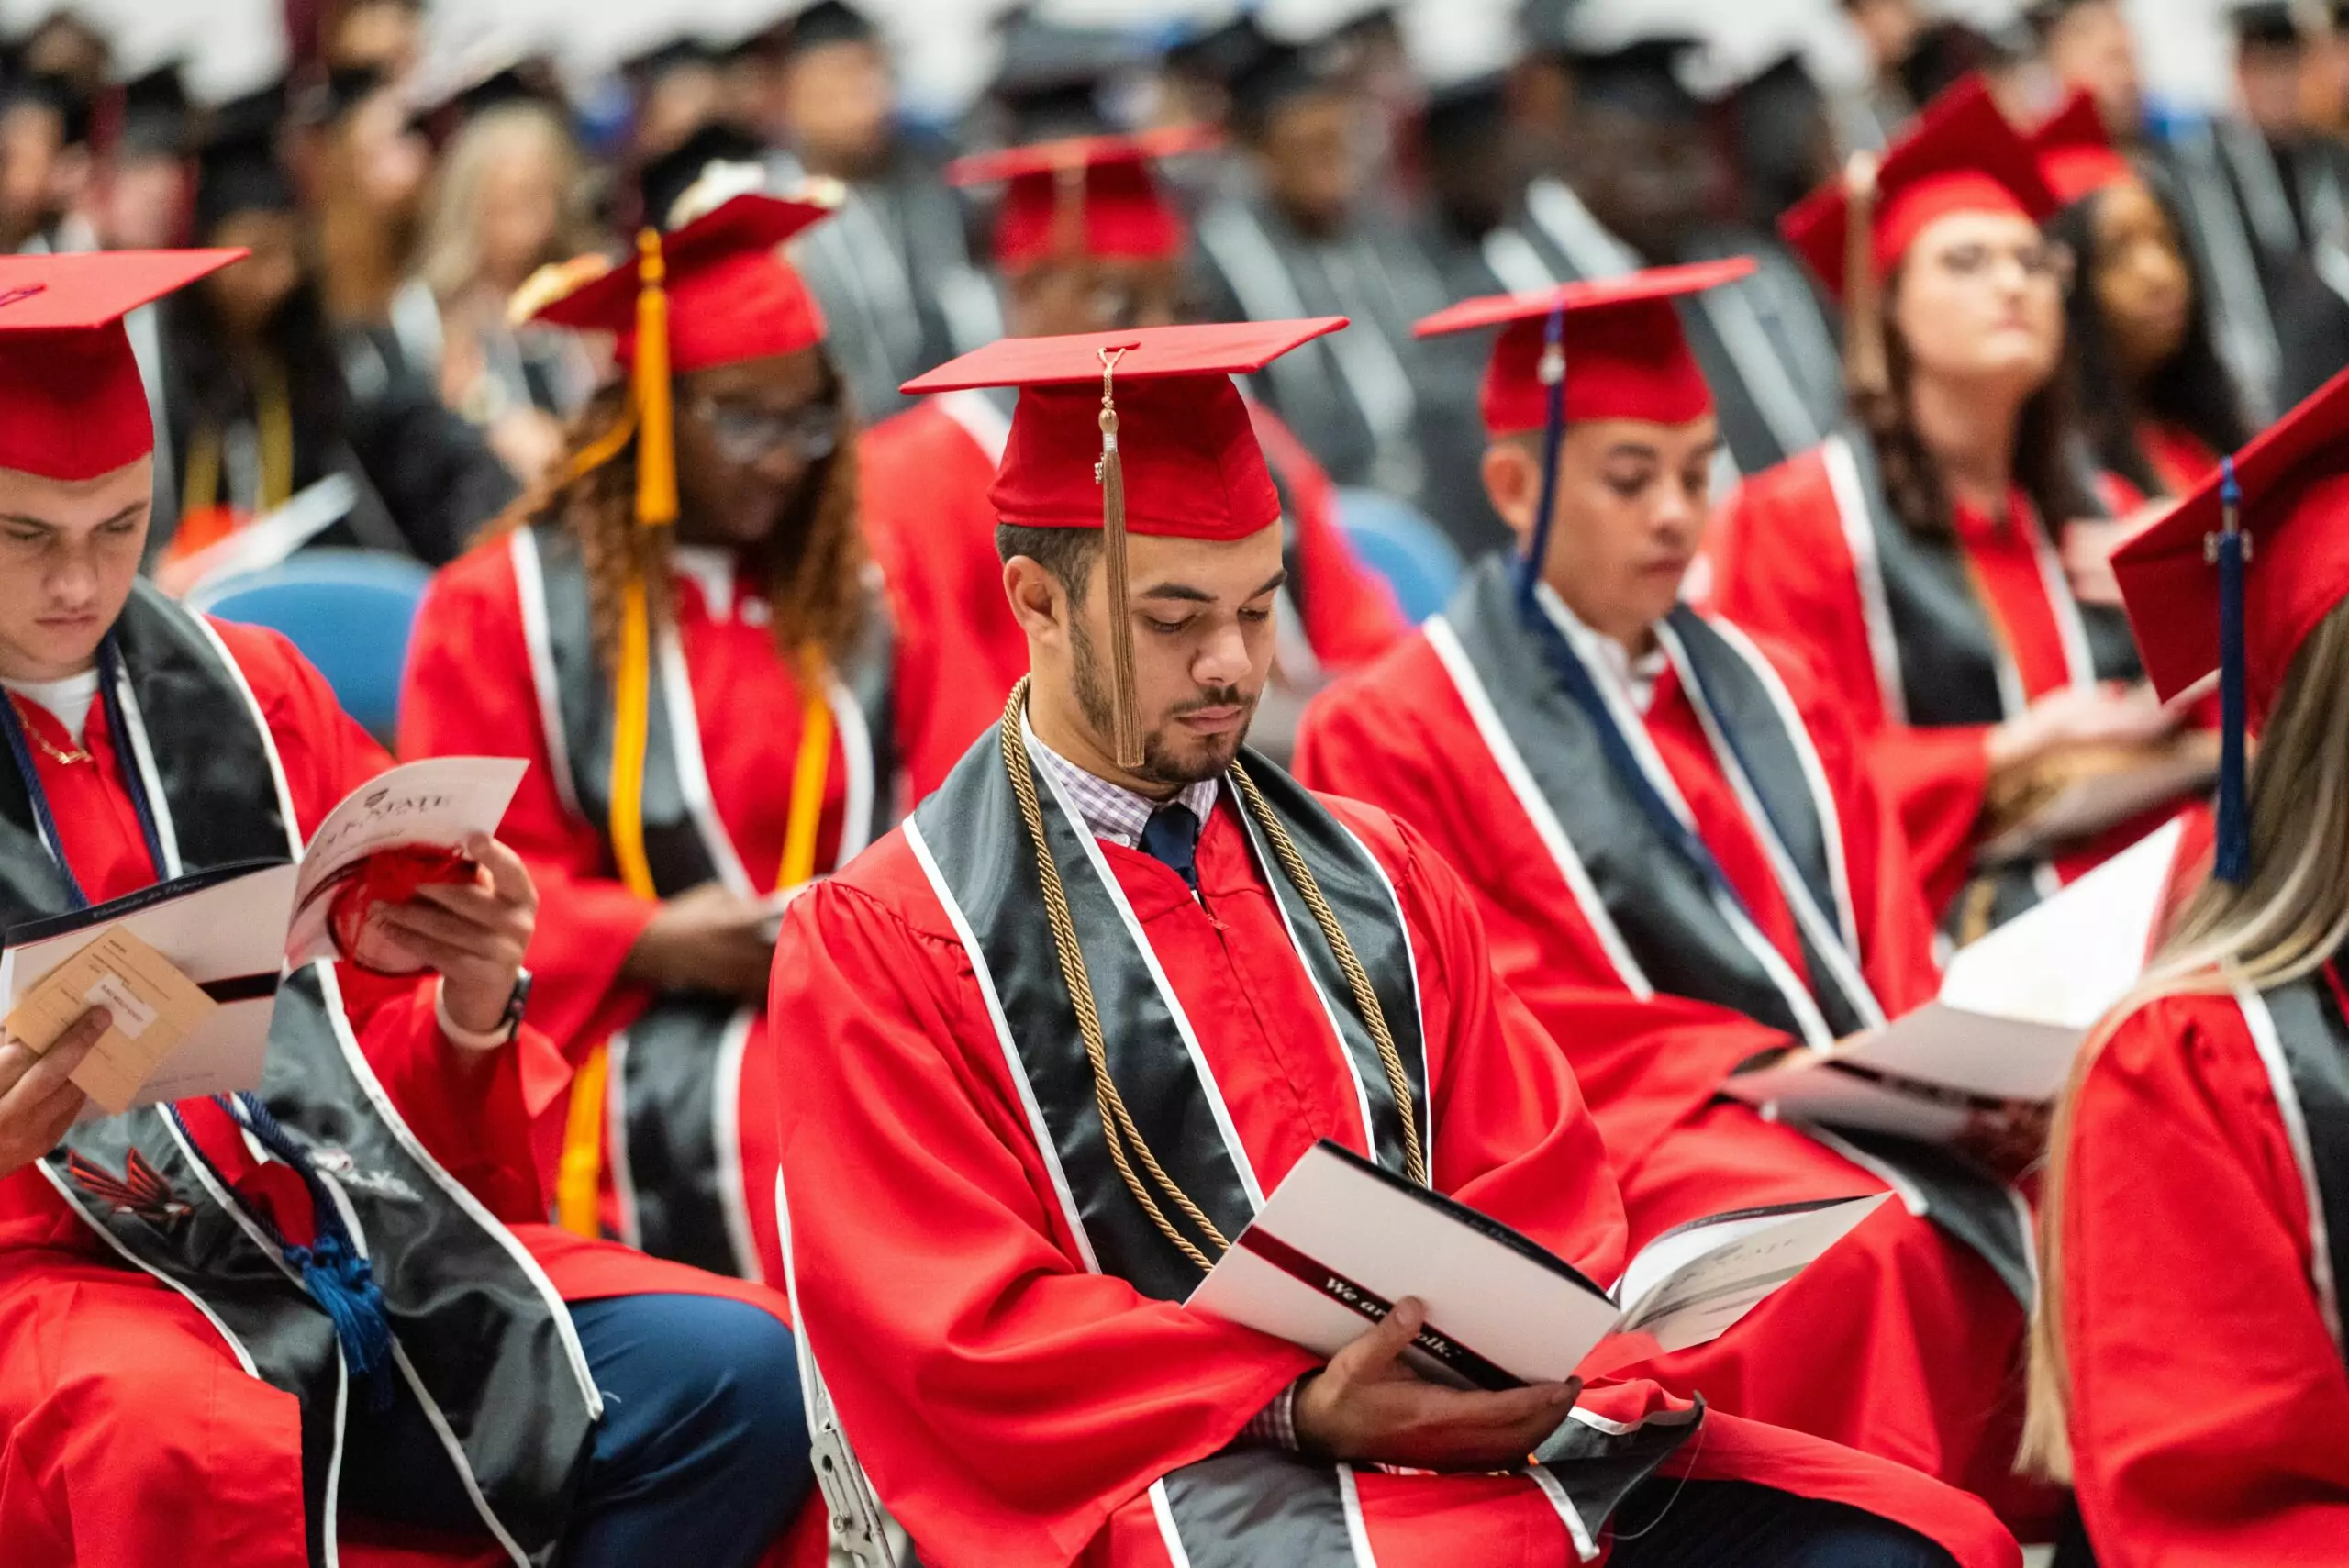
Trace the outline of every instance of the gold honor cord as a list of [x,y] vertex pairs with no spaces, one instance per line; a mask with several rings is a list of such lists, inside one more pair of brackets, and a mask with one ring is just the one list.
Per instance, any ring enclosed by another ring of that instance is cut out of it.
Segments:
[[[1092,1075],[1097,1107],[1110,1158],[1124,1184],[1160,1232],[1204,1273],[1229,1250],[1229,1240],[1193,1199],[1164,1172],[1130,1113],[1108,1069],[1102,1027],[1068,902],[1045,832],[1030,756],[1020,736],[1030,680],[1023,675],[1011,693],[999,729],[1002,756],[1036,860],[1056,956],[1067,987]],[[1245,771],[1235,763],[1230,772],[1244,806],[1265,832],[1285,872],[1308,905],[1347,977],[1356,1005],[1371,1031],[1405,1126],[1406,1176],[1419,1185],[1427,1183],[1414,1095],[1369,979],[1293,841]],[[1212,1251],[1212,1256],[1175,1226],[1151,1189],[1152,1185],[1189,1220]],[[1145,1186],[1136,1163],[1151,1179]]]

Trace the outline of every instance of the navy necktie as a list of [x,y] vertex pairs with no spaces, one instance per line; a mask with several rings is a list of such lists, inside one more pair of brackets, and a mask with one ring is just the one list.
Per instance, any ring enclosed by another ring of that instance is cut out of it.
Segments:
[[1176,801],[1158,808],[1149,818],[1140,840],[1141,851],[1176,872],[1196,896],[1199,887],[1196,869],[1196,850],[1202,825],[1197,816],[1186,806]]

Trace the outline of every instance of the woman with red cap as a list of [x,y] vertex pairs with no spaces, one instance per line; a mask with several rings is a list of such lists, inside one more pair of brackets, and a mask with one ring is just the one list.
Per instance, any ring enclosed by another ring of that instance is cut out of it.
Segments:
[[2110,143],[2095,100],[2084,89],[2033,133],[2030,142],[2049,189],[2062,206],[2048,228],[2078,260],[2067,304],[2067,334],[2087,438],[2121,511],[2190,490],[2223,452],[2242,445],[2250,432],[2237,389],[2216,348],[2209,306],[2176,205]]
[[[929,627],[956,680],[935,697],[941,740],[967,745],[998,717],[1004,695],[1028,667],[1027,643],[1006,597],[986,494],[1008,428],[1009,400],[999,389],[941,393],[874,427],[861,445],[867,535],[902,614]],[[1180,128],[1139,135],[1072,138],[962,159],[947,172],[958,184],[1005,183],[994,232],[1010,334],[1030,337],[1166,324],[1175,319],[1186,227],[1152,168],[1157,162],[1202,150],[1210,140],[1198,130]],[[1327,672],[1352,668],[1385,651],[1406,630],[1390,594],[1356,560],[1337,523],[1335,487],[1293,432],[1253,399],[1250,412],[1282,499],[1288,582],[1285,591],[1280,686],[1258,728],[1258,745],[1283,752],[1299,705]]]
[[2072,1480],[2098,1562],[2113,1568],[2336,1563],[2349,1540],[2349,1384],[2340,1293],[2349,1272],[2349,735],[2341,719],[2349,677],[2349,378],[2337,378],[2114,555],[2114,566],[2157,691],[2173,695],[2218,673],[2224,739],[2213,875],[2189,905],[2140,987],[2091,1035],[2054,1126],[2043,1231],[2044,1296],[2035,1333],[2032,1454],[2048,1473]]
[[632,262],[550,277],[522,307],[545,324],[615,333],[625,373],[582,414],[553,482],[524,500],[432,585],[417,624],[401,718],[404,754],[516,754],[532,762],[506,826],[548,896],[532,959],[543,980],[542,1022],[579,1072],[567,1103],[545,1117],[562,1223],[723,1273],[779,1281],[772,1188],[774,1084],[761,1012],[780,903],[851,858],[896,819],[904,772],[923,789],[951,762],[919,749],[930,682],[906,679],[920,628],[894,626],[867,577],[859,534],[854,429],[816,303],[778,247],[830,211],[827,204],[738,195],[664,235],[648,230]]
[[[45,1051],[0,1031],[0,1554],[11,1568],[140,1568],[198,1562],[257,1568],[490,1562],[631,1565],[673,1559],[741,1568],[760,1562],[810,1481],[793,1342],[776,1295],[551,1229],[529,1148],[525,1105],[564,1073],[550,1044],[522,1022],[538,892],[516,851],[489,838],[468,845],[475,877],[376,909],[385,950],[420,977],[391,980],[335,961],[300,966],[277,982],[258,1089],[99,1116],[68,1076],[112,1021],[96,1008]],[[193,616],[137,578],[153,486],[153,426],[122,315],[241,254],[202,250],[0,259],[0,929],[77,913],[186,877],[296,856],[328,811],[386,763],[301,656],[275,634]]]
[[[1938,985],[1932,931],[1901,828],[1831,691],[1798,658],[1678,603],[1682,577],[1705,539],[1720,422],[1675,307],[1751,270],[1735,261],[1660,270],[1532,294],[1467,301],[1420,324],[1429,334],[1500,326],[1484,381],[1486,493],[1527,546],[1480,564],[1453,602],[1397,650],[1314,701],[1300,735],[1298,775],[1313,786],[1382,806],[1422,829],[1475,891],[1502,976],[1572,1061],[1620,1182],[1634,1246],[1712,1212],[1887,1190],[1888,1169],[1924,1212],[1889,1204],[1734,1333],[1658,1363],[1658,1379],[1740,1415],[1790,1426],[1914,1465],[1952,1484],[2006,1496],[2017,1435],[2011,1387],[2031,1292],[2030,1238],[2008,1188],[1891,1141],[1812,1136],[1720,1095],[1731,1071],[1793,1037],[1822,1048],[1929,1001]],[[1577,1016],[1592,989],[1651,1000],[1654,1025],[1638,1031],[1592,1030]]]
[[2060,373],[2065,254],[2039,229],[2055,206],[2030,153],[1977,82],[1953,88],[1876,166],[1856,159],[1848,178],[1816,193],[1783,220],[1789,239],[1844,305],[1856,428],[1749,482],[1733,500],[1713,558],[1712,603],[1737,623],[1795,646],[1839,688],[1908,827],[1931,905],[1960,941],[2000,923],[2151,825],[2143,808],[2207,780],[2207,757],[2175,749],[2176,716],[2143,692],[2136,653],[2119,609],[2076,595],[2058,553],[2067,524],[2092,512]]

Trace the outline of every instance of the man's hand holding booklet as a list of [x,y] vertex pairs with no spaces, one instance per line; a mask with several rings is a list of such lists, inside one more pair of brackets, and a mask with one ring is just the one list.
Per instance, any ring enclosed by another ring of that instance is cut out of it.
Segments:
[[1865,1219],[1889,1194],[1752,1210],[1695,1221],[1657,1238],[1633,1260],[1611,1293],[1531,1240],[1451,1199],[1412,1184],[1325,1140],[1302,1157],[1186,1303],[1193,1309],[1285,1339],[1325,1356],[1334,1355],[1408,1296],[1423,1304],[1427,1318],[1406,1357],[1425,1378],[1488,1391],[1604,1376],[1656,1355],[1714,1340]]
[[84,1012],[105,1006],[109,1027],[72,1075],[99,1114],[258,1086],[278,984],[286,970],[326,957],[364,958],[375,944],[366,928],[371,898],[394,904],[412,895],[418,881],[448,876],[463,862],[459,847],[497,827],[527,763],[505,759],[446,758],[408,764],[380,775],[336,806],[298,863],[250,862],[174,878],[104,905],[11,929],[0,936],[0,989],[7,1034],[44,1054]]

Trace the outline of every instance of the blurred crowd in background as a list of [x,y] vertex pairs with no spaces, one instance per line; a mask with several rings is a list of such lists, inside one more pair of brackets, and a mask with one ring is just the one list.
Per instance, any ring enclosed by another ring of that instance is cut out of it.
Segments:
[[[945,180],[957,153],[1096,130],[1200,124],[1219,139],[1171,166],[1194,223],[1186,264],[1116,280],[1103,321],[1348,315],[1354,328],[1281,361],[1256,387],[1341,484],[1381,489],[1430,516],[1466,554],[1504,539],[1475,478],[1479,341],[1412,339],[1410,323],[1455,298],[1709,256],[1754,254],[1759,272],[1690,306],[1690,334],[1722,404],[1725,484],[1813,446],[1846,417],[1837,319],[1774,231],[1783,210],[1964,72],[1980,71],[2025,128],[2086,88],[2111,140],[2152,175],[2153,210],[2104,210],[2075,235],[2074,362],[2097,465],[2154,495],[2169,487],[2136,436],[2155,417],[2224,451],[2349,360],[2349,5],[2059,0],[1943,15],[1925,0],[1718,0],[1672,6],[1610,0],[1334,0],[1242,8],[1097,0],[1082,6],[687,0],[657,6],[495,0],[39,0],[0,7],[0,250],[241,245],[252,257],[134,323],[160,415],[155,553],[164,570],[328,485],[333,521],[307,537],[445,560],[559,456],[562,428],[607,368],[573,335],[509,327],[509,302],[542,268],[590,251],[617,254],[719,162],[776,188],[836,180],[846,205],[800,246],[863,418],[892,413],[901,381],[1003,331],[985,242],[991,193]],[[2154,100],[2139,68],[2173,10],[2178,26],[2221,24],[2232,67],[2222,99],[2193,109]],[[947,52],[971,85],[964,103],[906,97],[906,57]]]

